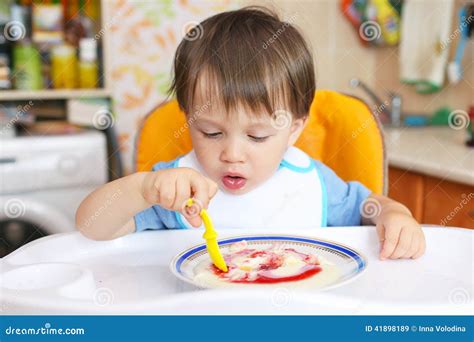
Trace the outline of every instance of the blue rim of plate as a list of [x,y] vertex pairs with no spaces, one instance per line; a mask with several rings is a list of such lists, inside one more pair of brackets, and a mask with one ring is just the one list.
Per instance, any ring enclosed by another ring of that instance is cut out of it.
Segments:
[[[217,245],[222,246],[245,240],[250,241],[260,240],[258,241],[273,240],[289,241],[298,242],[302,242],[331,248],[346,255],[355,261],[358,266],[356,274],[364,270],[367,264],[366,259],[361,253],[351,248],[338,243],[320,239],[288,235],[289,236],[281,235],[262,235],[260,236],[250,235],[248,236],[241,236],[219,240]],[[172,260],[170,265],[173,270],[182,276],[181,266],[184,261],[189,257],[205,249],[207,244],[202,244],[191,248],[179,254]]]

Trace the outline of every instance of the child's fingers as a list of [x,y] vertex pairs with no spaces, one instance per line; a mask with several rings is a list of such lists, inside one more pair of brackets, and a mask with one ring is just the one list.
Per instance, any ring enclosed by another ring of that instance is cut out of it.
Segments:
[[158,204],[159,202],[159,183],[156,183],[155,178],[153,173],[147,173],[143,181],[142,189],[143,197],[150,203],[154,204]]
[[163,207],[167,209],[172,209],[173,205],[175,201],[176,193],[176,184],[173,180],[173,182],[169,182],[160,184],[158,198],[158,203]]
[[207,209],[209,202],[209,188],[208,184],[203,178],[199,177],[200,178],[196,178],[191,181],[192,185],[193,192],[192,197],[193,197],[198,200],[205,210],[206,209]]
[[190,224],[194,227],[197,228],[201,226],[202,224],[202,220],[200,216],[198,214],[197,216],[187,217],[185,215],[185,217]]
[[391,259],[397,259],[401,258],[404,254],[408,252],[411,246],[412,241],[414,233],[412,229],[408,228],[402,228],[396,248],[390,256]]
[[385,227],[382,223],[378,223],[376,226],[376,231],[378,236],[379,242],[380,258],[382,259],[381,253],[383,249],[384,245],[385,237]]
[[[192,204],[189,205],[187,202],[188,202],[189,196],[183,203],[181,210],[182,213],[185,218],[192,226],[196,227],[200,227],[202,223],[202,220],[200,216],[201,211],[203,208],[201,201],[195,198],[193,200]],[[189,183],[188,186],[189,188]]]
[[196,214],[194,215],[185,215],[186,218],[191,225],[195,227],[200,227],[202,224],[202,219],[199,214],[201,209],[207,209],[209,202],[210,198],[214,196],[217,191],[217,186],[214,188],[212,184],[213,182],[203,177],[195,177],[190,180],[190,186],[191,194],[186,198],[185,203],[189,197],[193,197],[194,201],[193,206],[196,206],[190,210]]
[[399,226],[392,226],[390,227],[385,227],[385,233],[383,245],[382,250],[380,254],[380,258],[383,260],[387,258],[392,255],[398,243],[401,227]]
[[213,198],[214,197],[218,190],[218,184],[213,181],[209,179],[207,179],[207,181],[209,189],[209,199]]
[[418,258],[424,254],[426,249],[426,244],[424,235],[422,231],[420,233],[420,242],[418,250],[412,257],[413,259],[417,259]]
[[418,232],[414,232],[412,237],[411,244],[409,248],[405,254],[401,256],[403,257],[401,258],[410,258],[414,255],[416,254],[419,249],[420,245],[420,235]]
[[376,231],[379,239],[380,245],[380,250],[382,250],[383,245],[385,238],[385,228],[383,224],[382,223],[378,223],[376,226]]
[[173,210],[178,211],[182,211],[187,201],[191,196],[191,189],[190,185],[189,180],[181,178],[177,178],[176,183],[176,197],[173,206]]

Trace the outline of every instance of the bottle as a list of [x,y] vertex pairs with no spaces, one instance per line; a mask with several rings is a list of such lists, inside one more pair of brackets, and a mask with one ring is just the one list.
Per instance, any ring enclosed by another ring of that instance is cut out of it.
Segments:
[[72,45],[66,44],[62,44],[53,47],[51,51],[51,73],[52,83],[54,88],[66,88],[68,89],[77,88],[77,64],[76,49]]
[[8,23],[10,19],[10,5],[8,2],[2,3],[0,1],[0,89],[11,89],[11,51],[12,43],[8,38]]
[[82,38],[79,43],[80,47],[79,53],[80,57],[79,68],[79,88],[97,88],[98,78],[97,51],[97,43],[95,39],[91,38]]
[[468,138],[467,142],[466,140],[466,145],[469,147],[474,147],[474,123],[473,125],[474,119],[474,104],[472,107],[471,105],[468,114],[469,122],[467,126]]
[[43,45],[47,48],[52,45],[61,43],[64,41],[63,16],[63,8],[59,0],[34,0],[32,7],[32,39],[37,44]]
[[41,59],[38,51],[29,39],[24,39],[20,42],[17,42],[13,48],[14,83],[16,89],[27,90],[37,90],[42,88],[41,65]]
[[[11,73],[10,64],[11,47],[7,40],[2,36],[0,34],[0,89],[11,89]],[[4,26],[0,24],[0,30],[4,30]]]
[[95,26],[94,19],[97,20],[97,15],[95,6],[93,6],[94,1],[88,0],[80,0],[80,8],[79,19],[84,30],[85,37],[90,38],[94,37],[96,29]]
[[79,0],[69,0],[67,10],[67,15],[65,21],[65,41],[69,44],[78,47],[80,39],[85,36],[84,29],[79,19]]
[[32,7],[31,1],[24,0],[18,1],[11,2],[10,9],[10,14],[11,32],[14,36],[9,39],[14,41],[18,41],[24,38],[31,39],[32,23]]
[[88,17],[86,13],[86,8],[94,15],[94,11],[92,5],[84,6],[91,1],[86,3],[82,0],[72,0],[68,3],[67,16],[65,30],[65,38],[68,43],[76,47],[79,47],[79,43],[82,38],[90,38],[94,37],[95,33],[95,25],[91,18]]
[[384,41],[389,45],[396,45],[399,41],[400,31],[400,25],[399,23],[400,19],[395,9],[393,8],[388,0],[372,0],[373,5],[377,8],[377,20],[381,27],[381,33]]

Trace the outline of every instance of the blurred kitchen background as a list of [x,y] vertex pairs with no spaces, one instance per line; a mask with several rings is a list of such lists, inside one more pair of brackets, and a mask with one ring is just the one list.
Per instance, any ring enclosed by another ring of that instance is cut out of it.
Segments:
[[0,257],[37,238],[74,229],[74,213],[81,200],[98,185],[134,171],[133,166],[134,139],[142,119],[166,97],[174,51],[185,33],[204,18],[216,13],[249,5],[264,5],[277,11],[283,19],[301,28],[314,50],[318,89],[332,89],[364,99],[384,125],[389,180],[388,195],[408,206],[420,222],[435,225],[474,228],[474,163],[472,123],[474,112],[474,45],[473,41],[474,2],[457,0],[359,0],[266,1],[116,0],[1,0],[0,8]]

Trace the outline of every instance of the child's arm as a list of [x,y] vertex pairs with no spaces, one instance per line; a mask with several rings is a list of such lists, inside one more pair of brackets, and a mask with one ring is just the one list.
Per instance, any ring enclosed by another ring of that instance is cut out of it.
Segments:
[[[198,199],[206,209],[210,200],[216,193],[218,188],[216,184],[193,169],[187,168],[176,168],[174,169],[165,169],[154,172],[141,172],[130,175],[104,185],[93,192],[83,200],[76,213],[76,226],[86,237],[97,240],[107,240],[117,238],[135,231],[135,223],[133,218],[136,214],[153,205],[158,205],[169,210],[181,211],[186,200],[191,197]],[[198,227],[202,224],[199,215],[188,219],[193,226]]]
[[[423,232],[419,224],[413,217],[408,208],[401,204],[387,197],[375,194],[371,194],[364,203],[362,208],[363,224],[375,224],[381,245],[380,259],[419,258],[425,251],[425,240]],[[364,215],[365,210],[370,211],[370,215]],[[372,205],[372,209],[367,209]]]

